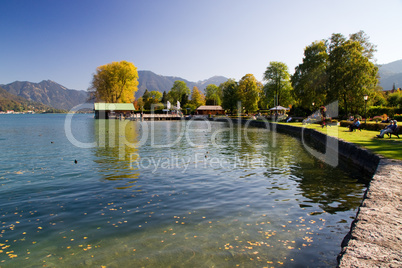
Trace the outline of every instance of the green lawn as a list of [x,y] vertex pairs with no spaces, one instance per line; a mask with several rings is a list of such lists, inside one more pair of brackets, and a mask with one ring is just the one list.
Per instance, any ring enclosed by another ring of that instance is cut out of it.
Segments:
[[348,128],[344,127],[326,127],[322,128],[320,125],[316,124],[307,125],[302,125],[302,123],[279,123],[282,124],[286,124],[294,126],[305,127],[315,129],[328,135],[337,137],[348,142],[350,142],[370,150],[377,154],[381,155],[387,158],[394,159],[402,160],[402,138],[398,139],[394,134],[390,140],[386,134],[383,139],[375,138],[379,131],[362,130],[362,131],[357,130],[356,132],[349,132]]

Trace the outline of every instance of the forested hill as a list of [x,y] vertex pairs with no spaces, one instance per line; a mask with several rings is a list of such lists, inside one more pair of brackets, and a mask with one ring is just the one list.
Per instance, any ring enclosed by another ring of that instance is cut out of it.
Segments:
[[40,111],[52,111],[55,109],[51,107],[41,103],[29,101],[26,99],[22,97],[14,95],[2,88],[0,88],[0,111],[14,110],[15,111],[27,111],[29,110],[37,112]]
[[402,60],[398,60],[390,63],[381,65],[379,69],[380,79],[380,86],[382,86],[384,91],[385,90],[392,90],[394,83],[396,88],[402,88]]
[[70,89],[68,89],[61,85],[53,81],[49,80],[45,80],[39,83],[35,83],[26,81],[16,81],[12,83],[5,85],[0,85],[4,89],[10,93],[17,96],[24,98],[29,101],[38,102],[42,103],[49,106],[59,109],[69,110],[73,107],[86,101],[88,95],[86,91],[82,91]]
[[222,76],[215,76],[205,80],[196,82],[192,82],[185,79],[179,77],[158,75],[150,71],[138,71],[139,79],[138,91],[136,92],[135,97],[137,98],[142,96],[146,88],[149,91],[157,91],[161,92],[165,91],[168,92],[172,88],[173,84],[176,80],[184,81],[191,90],[196,85],[200,90],[204,90],[208,84],[214,84],[218,86],[222,83],[228,80],[228,79]]

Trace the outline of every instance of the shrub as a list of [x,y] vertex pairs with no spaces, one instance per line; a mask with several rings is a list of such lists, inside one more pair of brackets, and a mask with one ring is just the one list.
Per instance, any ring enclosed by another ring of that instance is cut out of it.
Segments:
[[402,120],[402,114],[395,114],[393,118],[393,119],[399,121],[397,122],[401,122]]
[[368,107],[367,113],[368,117],[373,117],[381,115],[385,115],[384,114],[389,116],[392,117],[394,116],[395,112],[396,109],[393,107],[384,107],[374,106],[369,108]]
[[[384,128],[388,125],[390,124],[386,123],[367,123],[362,122],[361,125],[361,129],[371,130],[376,131],[378,131]],[[340,124],[341,127],[348,127],[354,122],[350,121],[341,121]]]

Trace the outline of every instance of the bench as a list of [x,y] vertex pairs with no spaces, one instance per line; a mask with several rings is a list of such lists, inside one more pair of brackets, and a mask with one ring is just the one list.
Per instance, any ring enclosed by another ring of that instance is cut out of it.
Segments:
[[349,125],[349,129],[352,133],[352,131],[355,132],[357,130],[361,131],[362,127],[362,124],[361,124],[357,127],[353,127],[353,129],[350,127],[353,125]]
[[394,135],[398,137],[399,140],[400,128],[401,127],[398,127],[392,132],[387,133],[390,139],[392,136],[393,135]]

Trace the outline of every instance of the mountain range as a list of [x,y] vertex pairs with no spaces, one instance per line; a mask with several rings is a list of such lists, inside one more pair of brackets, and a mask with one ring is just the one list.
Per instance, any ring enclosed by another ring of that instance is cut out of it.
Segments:
[[[51,80],[45,80],[38,83],[23,81],[17,81],[8,84],[0,85],[0,109],[5,109],[1,107],[10,107],[13,105],[24,107],[33,106],[38,107],[42,104],[41,108],[48,110],[50,106],[57,109],[70,110],[71,108],[88,100],[88,92],[80,90],[69,89]],[[204,91],[207,85],[212,84],[219,85],[228,79],[222,76],[214,76],[208,79],[196,82],[192,82],[179,77],[158,75],[150,71],[138,71],[139,77],[138,91],[134,94],[136,98],[141,97],[146,90],[151,91],[167,92],[172,88],[174,81],[178,80],[186,82],[187,86],[191,89],[195,86]],[[380,84],[384,90],[392,90],[394,83],[396,88],[402,87],[402,59],[386,64],[379,66]]]
[[383,89],[384,90],[391,90],[395,84],[395,88],[402,88],[402,60],[398,60],[387,64],[381,65],[379,69],[380,81],[380,85]]
[[49,80],[44,80],[39,83],[35,83],[26,81],[16,81],[12,83],[5,85],[0,85],[0,87],[6,90],[10,93],[17,96],[21,97],[29,101],[33,102],[37,102],[59,109],[68,110],[77,105],[86,101],[87,97],[87,92],[78,90],[69,89],[53,81]]
[[37,112],[40,111],[55,111],[55,108],[48,106],[38,102],[28,101],[28,100],[24,98],[10,93],[4,89],[0,87],[0,111],[14,110],[15,111],[29,111],[29,110]]
[[214,84],[218,86],[222,83],[228,80],[228,78],[221,76],[214,76],[208,79],[202,81],[194,82],[189,81],[185,79],[179,77],[158,75],[150,71],[138,71],[139,79],[138,78],[139,83],[137,92],[135,93],[135,97],[137,98],[142,96],[146,89],[149,91],[157,91],[161,92],[166,91],[166,93],[171,89],[175,81],[179,80],[180,81],[184,81],[187,85],[191,91],[195,85],[200,90],[204,91],[208,84]]
[[[25,81],[17,81],[7,84],[0,85],[0,88],[2,88],[12,95],[7,96],[17,96],[21,97],[29,102],[36,102],[59,109],[68,110],[77,105],[86,102],[88,99],[88,92],[81,90],[67,89],[67,88],[51,80],[43,80],[42,82],[36,83]],[[186,82],[187,86],[191,89],[196,86],[201,90],[205,89],[207,85],[212,84],[218,85],[228,79],[221,76],[215,76],[205,80],[196,82],[192,82],[179,77],[158,75],[150,71],[138,71],[139,77],[138,81],[139,81],[138,89],[135,95],[136,98],[141,97],[146,90],[151,91],[167,92],[172,88],[174,81],[178,80]]]

